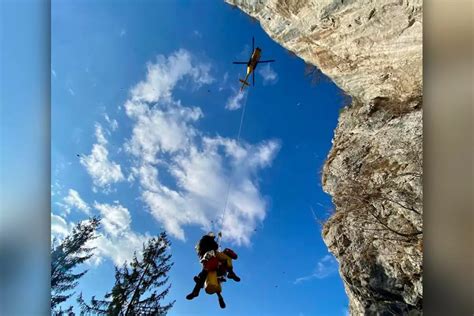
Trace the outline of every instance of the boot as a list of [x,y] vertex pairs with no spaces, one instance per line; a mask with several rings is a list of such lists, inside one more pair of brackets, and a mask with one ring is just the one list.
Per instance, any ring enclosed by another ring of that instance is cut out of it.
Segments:
[[237,282],[240,282],[241,279],[235,274],[232,268],[228,269],[227,277]]
[[222,309],[223,309],[227,306],[226,305],[223,298],[220,293],[217,293],[218,297],[219,304]]
[[194,298],[198,296],[201,288],[200,284],[196,282],[196,283],[191,293],[186,296],[186,299],[191,300]]
[[205,280],[207,276],[207,271],[203,270],[197,275],[199,276],[194,276],[193,280],[196,282],[195,286],[192,292],[185,297],[189,300],[191,300],[199,295],[200,289],[204,287]]

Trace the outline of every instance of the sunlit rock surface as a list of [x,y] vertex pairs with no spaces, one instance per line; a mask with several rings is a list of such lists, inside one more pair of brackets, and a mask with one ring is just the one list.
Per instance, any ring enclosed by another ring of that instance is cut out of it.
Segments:
[[341,113],[331,149],[324,167],[322,181],[324,190],[330,194],[336,207],[334,214],[325,224],[323,230],[324,241],[340,263],[340,273],[349,297],[351,314],[356,315],[420,314],[422,310],[422,252],[423,244],[422,165],[422,1],[372,1],[270,0],[266,1],[238,0],[226,0],[260,22],[263,28],[275,41],[308,63],[316,66],[352,98],[352,102]]

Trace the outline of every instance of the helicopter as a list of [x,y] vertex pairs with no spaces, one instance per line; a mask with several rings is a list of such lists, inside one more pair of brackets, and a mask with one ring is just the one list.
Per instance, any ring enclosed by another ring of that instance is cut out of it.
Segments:
[[261,48],[257,47],[255,49],[255,41],[253,36],[252,39],[252,53],[248,61],[247,62],[239,61],[234,61],[233,64],[246,64],[247,66],[247,73],[245,79],[239,79],[239,80],[242,84],[240,91],[244,91],[245,86],[250,86],[250,85],[247,80],[251,73],[252,75],[252,86],[256,85],[255,84],[255,70],[258,64],[262,63],[266,63],[275,62],[275,60],[274,59],[268,60],[260,60],[262,52]]

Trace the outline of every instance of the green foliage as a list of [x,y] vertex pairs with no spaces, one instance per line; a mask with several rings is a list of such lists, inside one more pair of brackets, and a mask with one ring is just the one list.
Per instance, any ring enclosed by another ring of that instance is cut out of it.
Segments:
[[75,315],[73,311],[73,307],[71,306],[65,310],[63,310],[61,306],[60,306],[58,310],[53,310],[52,313],[53,316],[73,316]]
[[[74,227],[72,233],[58,244],[54,239],[51,248],[51,308],[54,309],[59,304],[65,301],[75,293],[65,293],[76,287],[80,278],[87,273],[87,270],[77,273],[73,273],[76,267],[92,257],[94,248],[85,247],[87,242],[95,238],[94,233],[100,224],[100,217],[94,217],[86,221],[79,223]],[[60,315],[65,312],[59,310]]]
[[99,300],[92,296],[90,304],[86,303],[81,294],[78,300],[83,314],[106,315],[166,315],[168,311],[173,305],[174,301],[161,306],[162,301],[168,293],[170,288],[171,284],[167,285],[168,281],[167,275],[172,265],[171,261],[171,256],[168,252],[170,243],[167,237],[166,233],[162,232],[157,238],[153,238],[143,245],[142,258],[138,260],[136,253],[130,264],[125,263],[121,268],[115,267],[115,284],[110,292],[105,294],[104,299]]

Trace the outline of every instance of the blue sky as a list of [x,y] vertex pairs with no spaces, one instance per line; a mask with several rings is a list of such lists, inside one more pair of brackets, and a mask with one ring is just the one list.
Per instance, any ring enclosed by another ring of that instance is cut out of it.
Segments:
[[[184,1],[140,1],[129,4],[113,1],[52,1],[51,36],[52,212],[52,234],[59,236],[66,233],[74,223],[92,214],[103,215],[103,227],[95,244],[98,253],[77,289],[87,298],[102,295],[113,286],[113,264],[127,259],[148,237],[166,229],[171,239],[174,264],[170,277],[172,288],[168,298],[177,300],[169,315],[344,315],[347,308],[347,300],[334,258],[328,252],[313,214],[325,218],[331,208],[330,197],[321,190],[320,170],[331,145],[331,140],[343,98],[338,88],[327,80],[314,87],[304,75],[304,61],[292,56],[266,35],[257,23],[222,2]],[[222,228],[225,246],[233,248],[239,255],[234,267],[243,282],[224,284],[223,295],[227,303],[225,312],[218,307],[217,298],[203,293],[191,302],[184,298],[193,286],[192,276],[200,270],[193,246],[204,231]],[[257,68],[256,85],[240,98],[238,79],[244,75],[245,67],[230,63],[249,58],[252,35],[263,52],[263,59],[274,58],[278,62]],[[240,142],[236,141],[243,104],[247,106]],[[228,208],[222,221],[225,193],[229,178],[231,183]]]

